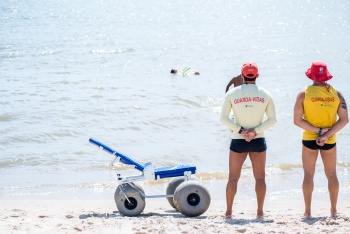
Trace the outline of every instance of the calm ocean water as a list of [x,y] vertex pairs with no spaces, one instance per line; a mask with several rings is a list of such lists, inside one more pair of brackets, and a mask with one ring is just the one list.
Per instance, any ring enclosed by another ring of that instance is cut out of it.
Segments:
[[[108,166],[113,157],[87,142],[91,136],[141,163],[152,162],[155,167],[179,164],[196,164],[198,175],[208,187],[214,199],[224,199],[228,167],[230,132],[218,119],[226,85],[231,78],[239,73],[241,65],[246,61],[255,61],[261,70],[258,84],[269,90],[275,99],[278,123],[266,132],[268,144],[267,169],[268,200],[302,198],[301,130],[293,125],[292,114],[295,97],[300,90],[311,82],[303,74],[315,59],[325,61],[334,77],[330,83],[341,91],[349,103],[350,95],[348,76],[350,69],[350,2],[343,0],[286,1],[282,0],[218,1],[130,1],[100,0],[82,1],[48,0],[44,1],[4,0],[0,2],[0,80],[0,153],[0,199],[25,199],[29,198],[78,199],[112,198],[116,185],[115,177],[117,172],[132,173],[126,165]],[[338,134],[338,173],[341,187],[340,199],[350,195],[349,171],[350,167],[350,124]],[[254,199],[254,183],[250,164],[248,159],[242,173],[237,200]],[[315,179],[315,199],[328,200],[327,185],[320,158]],[[171,68],[181,69],[188,66],[201,72],[201,76],[170,76]],[[145,192],[163,194],[167,185],[164,181],[146,183]]]

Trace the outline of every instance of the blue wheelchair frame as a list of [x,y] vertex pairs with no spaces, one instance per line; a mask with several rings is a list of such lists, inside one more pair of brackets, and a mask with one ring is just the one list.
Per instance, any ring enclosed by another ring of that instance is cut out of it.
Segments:
[[[117,157],[110,163],[113,165],[119,162],[127,165],[131,165],[135,167],[139,171],[143,173],[141,175],[133,176],[121,176],[121,174],[117,174],[118,186],[127,183],[134,187],[132,183],[133,182],[147,180],[156,180],[165,178],[169,178],[183,176],[184,176],[186,181],[191,179],[191,175],[196,173],[196,167],[191,165],[183,164],[185,165],[179,165],[156,168],[153,167],[152,163],[148,162],[143,165],[122,154],[106,145],[90,137],[89,142],[101,148],[105,151]],[[146,196],[142,191],[140,191],[142,195],[146,198],[155,197],[173,197],[173,194],[167,195]]]

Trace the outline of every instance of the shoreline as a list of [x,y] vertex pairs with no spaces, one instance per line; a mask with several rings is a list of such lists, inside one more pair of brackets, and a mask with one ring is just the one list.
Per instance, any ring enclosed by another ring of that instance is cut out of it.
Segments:
[[338,204],[338,218],[329,218],[329,202],[313,201],[312,207],[313,211],[313,217],[308,219],[302,218],[303,210],[303,200],[289,200],[265,201],[265,209],[266,219],[256,219],[256,201],[238,201],[233,204],[233,218],[225,221],[223,217],[226,205],[225,200],[212,200],[208,210],[203,215],[196,217],[187,217],[173,209],[165,199],[152,199],[146,200],[146,206],[142,214],[133,218],[120,215],[113,200],[110,200],[0,200],[0,229],[2,233],[105,233],[208,233],[230,233],[234,232],[245,233],[265,233],[269,232],[282,233],[350,233],[350,205],[343,202]]

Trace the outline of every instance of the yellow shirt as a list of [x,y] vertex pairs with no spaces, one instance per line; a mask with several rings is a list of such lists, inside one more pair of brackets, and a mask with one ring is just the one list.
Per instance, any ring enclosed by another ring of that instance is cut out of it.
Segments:
[[[314,126],[320,128],[330,128],[336,123],[337,119],[337,113],[340,102],[337,92],[334,87],[330,86],[326,87],[322,86],[316,86],[310,85],[305,90],[305,98],[303,103],[304,107],[304,114],[303,118],[308,122]],[[305,130],[303,133],[303,140],[316,140],[319,134]],[[336,143],[336,135],[332,135],[327,141],[326,144],[332,144]]]

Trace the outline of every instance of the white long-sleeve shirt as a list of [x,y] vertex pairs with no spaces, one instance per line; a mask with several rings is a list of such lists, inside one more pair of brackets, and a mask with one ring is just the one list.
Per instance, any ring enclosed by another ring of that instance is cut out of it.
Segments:
[[[230,90],[226,93],[221,112],[221,122],[230,128],[233,132],[232,139],[245,139],[242,135],[238,133],[241,127],[244,129],[254,129],[257,134],[256,138],[264,137],[264,131],[272,126],[277,122],[274,103],[271,95],[267,90],[254,84],[244,84],[242,85]],[[233,110],[234,120],[230,119],[231,108]],[[267,118],[264,120],[265,112]]]

